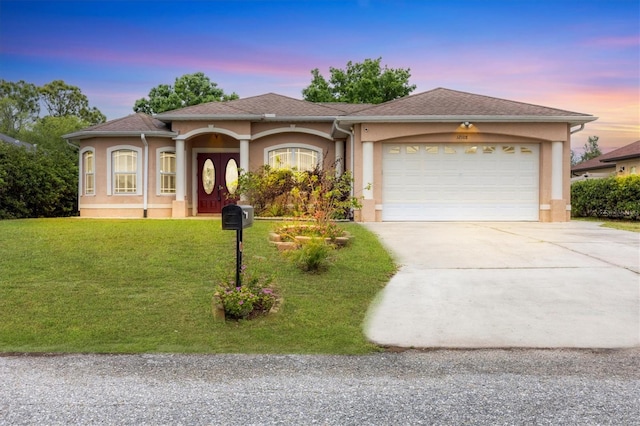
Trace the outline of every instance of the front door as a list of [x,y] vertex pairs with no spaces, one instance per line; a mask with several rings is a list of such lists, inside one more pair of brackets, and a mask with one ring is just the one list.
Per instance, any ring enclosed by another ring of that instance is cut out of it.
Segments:
[[237,188],[238,172],[239,154],[235,153],[199,153],[197,157],[198,171],[196,178],[199,182],[198,187],[198,213],[221,213],[223,205],[234,203],[238,200],[232,196]]

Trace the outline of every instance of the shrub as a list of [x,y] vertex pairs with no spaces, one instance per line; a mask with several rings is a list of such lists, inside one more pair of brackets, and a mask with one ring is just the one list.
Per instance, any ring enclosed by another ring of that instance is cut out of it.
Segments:
[[631,175],[623,177],[612,177],[604,179],[591,179],[575,182],[571,186],[572,217],[592,217],[617,219],[640,220],[640,175]]
[[265,217],[284,216],[313,219],[318,222],[327,222],[331,220],[349,218],[351,209],[360,207],[359,200],[351,195],[351,188],[353,180],[350,172],[346,172],[337,177],[334,166],[323,169],[319,166],[309,171],[297,171],[289,169],[274,169],[266,165],[255,171],[241,174],[236,195],[241,195],[253,206],[256,215]]
[[312,239],[302,244],[300,249],[287,252],[287,255],[297,267],[306,272],[317,273],[327,270],[331,262],[330,255],[333,250],[333,246],[326,243],[323,239],[313,238]]
[[0,143],[0,219],[14,218],[70,216],[77,212],[77,192],[78,172],[77,159],[62,152],[53,151],[49,152],[39,149],[35,151],[29,151],[22,147],[17,147],[4,143]]
[[220,301],[225,313],[225,318],[232,319],[249,319],[268,314],[276,301],[276,295],[271,285],[272,281],[270,278],[258,277],[247,274],[244,266],[241,275],[242,286],[238,286],[234,278],[226,279],[217,286],[214,296]]

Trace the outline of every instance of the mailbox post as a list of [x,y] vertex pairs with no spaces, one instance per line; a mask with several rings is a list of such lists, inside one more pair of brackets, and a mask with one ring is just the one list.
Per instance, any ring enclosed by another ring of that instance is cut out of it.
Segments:
[[242,250],[243,252],[243,229],[252,226],[253,220],[253,206],[241,206],[233,204],[222,207],[222,230],[236,230],[236,285],[241,287]]

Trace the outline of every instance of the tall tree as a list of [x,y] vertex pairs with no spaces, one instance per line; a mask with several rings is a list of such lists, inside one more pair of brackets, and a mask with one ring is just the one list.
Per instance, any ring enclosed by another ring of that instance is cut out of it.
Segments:
[[0,82],[0,132],[8,135],[14,137],[27,125],[35,121],[38,117],[40,110],[40,106],[39,102],[40,96],[37,86],[33,84],[21,80],[17,82],[10,82],[3,79]]
[[75,116],[91,124],[98,124],[106,121],[106,117],[96,107],[89,107],[89,102],[87,98],[78,87],[66,84],[63,80],[55,80],[42,86],[39,90],[42,100],[48,111],[49,115],[56,117]]
[[156,114],[184,107],[208,102],[233,100],[239,98],[235,92],[227,94],[213,82],[203,72],[198,72],[191,74],[186,74],[176,79],[173,86],[165,84],[161,84],[151,89],[147,98],[137,99],[133,108],[134,112],[143,112],[149,114]]
[[322,76],[317,68],[311,71],[313,77],[310,85],[302,90],[303,98],[308,101],[315,102],[371,103],[376,104],[403,97],[415,90],[416,85],[409,85],[410,69],[381,67],[381,57],[374,60],[366,59],[361,63],[348,62],[345,69],[330,67],[331,76],[328,81]]
[[49,152],[56,151],[66,153],[77,159],[77,150],[72,149],[62,137],[63,135],[74,132],[83,128],[87,127],[89,123],[73,115],[59,117],[49,116],[41,118],[28,129],[23,129],[18,135],[18,139],[33,144],[37,145],[38,149],[43,149]]
[[588,140],[583,147],[584,151],[580,158],[581,162],[587,161],[602,155],[602,153],[598,145],[599,136],[589,136]]

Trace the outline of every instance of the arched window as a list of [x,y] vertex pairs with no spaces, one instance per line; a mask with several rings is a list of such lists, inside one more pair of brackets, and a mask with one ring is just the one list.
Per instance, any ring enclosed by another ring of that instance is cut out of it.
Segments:
[[289,168],[301,171],[312,170],[318,165],[322,154],[320,149],[312,146],[305,146],[287,145],[285,146],[274,146],[267,150],[266,155],[266,164],[275,169],[284,168]]
[[95,195],[95,153],[93,148],[86,148],[82,151],[81,170],[81,190],[83,195]]
[[157,192],[159,195],[174,194],[176,193],[176,157],[175,150],[172,146],[158,149],[157,154]]
[[109,158],[108,167],[108,175],[107,195],[137,195],[141,194],[141,188],[142,184],[141,173],[142,166],[141,162],[142,152],[141,148],[130,146],[117,146],[106,149]]

